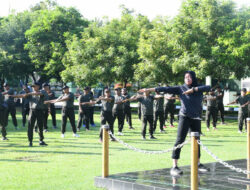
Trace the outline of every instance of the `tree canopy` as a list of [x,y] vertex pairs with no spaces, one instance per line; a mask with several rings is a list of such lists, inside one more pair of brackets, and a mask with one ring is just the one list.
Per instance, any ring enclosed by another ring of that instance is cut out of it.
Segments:
[[239,79],[250,76],[250,7],[244,7],[238,10],[231,0],[184,0],[177,16],[172,18],[158,17],[151,21],[146,16],[138,15],[121,5],[121,17],[114,19],[103,18],[102,20],[88,21],[74,8],[63,7],[51,0],[46,0],[37,4],[29,10],[24,12],[7,16],[0,19],[0,68],[1,80],[31,76],[36,72],[44,81],[55,77],[58,81],[73,82],[80,86],[101,84],[110,85],[114,82],[123,83],[124,87],[128,82],[139,82],[144,86],[157,83],[174,84],[183,82],[183,73],[187,70],[194,70],[199,78],[203,79],[208,75],[219,80],[231,78]]

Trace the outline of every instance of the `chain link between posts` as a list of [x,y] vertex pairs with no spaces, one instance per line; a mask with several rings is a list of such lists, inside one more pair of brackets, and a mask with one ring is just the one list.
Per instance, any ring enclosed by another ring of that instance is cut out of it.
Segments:
[[119,139],[113,135],[111,131],[109,131],[110,136],[118,142],[123,145],[129,149],[134,151],[137,152],[147,154],[162,154],[166,153],[171,152],[174,150],[182,148],[184,145],[189,143],[189,141],[188,140],[184,142],[181,144],[177,145],[177,146],[166,150],[158,151],[153,151],[143,150],[132,146]]
[[231,165],[219,158],[209,150],[208,149],[200,140],[197,140],[197,142],[202,148],[205,152],[206,152],[213,158],[218,162],[222,164],[223,166],[228,168],[239,173],[250,174],[250,171],[241,169],[242,168],[238,168],[232,165]]

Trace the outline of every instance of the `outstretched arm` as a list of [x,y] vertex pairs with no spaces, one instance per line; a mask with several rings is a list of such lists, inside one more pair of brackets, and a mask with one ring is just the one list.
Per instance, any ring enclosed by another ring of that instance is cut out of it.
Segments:
[[194,87],[182,93],[184,94],[188,95],[186,94],[191,94],[197,92],[206,92],[210,91],[211,87],[209,86],[197,86],[199,87]]
[[139,97],[140,98],[144,96],[142,95],[134,95],[128,99],[125,100],[130,101],[137,101]]
[[236,99],[235,101],[228,103],[227,105],[233,104],[237,103]]
[[110,102],[112,102],[114,99],[111,97],[107,97],[101,96],[98,98],[98,102],[100,100],[104,100]]
[[15,98],[25,98],[26,96],[26,94],[13,95],[9,95],[5,94],[7,96]]

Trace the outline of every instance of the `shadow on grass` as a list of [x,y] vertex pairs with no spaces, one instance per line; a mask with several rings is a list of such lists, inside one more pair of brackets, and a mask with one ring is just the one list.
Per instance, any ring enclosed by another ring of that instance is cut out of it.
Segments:
[[20,152],[31,153],[35,153],[48,154],[52,154],[50,153],[57,154],[66,154],[81,155],[102,155],[102,153],[85,152],[72,152],[56,151],[41,151],[43,150],[39,151],[37,151],[33,150],[35,151],[29,150],[15,150],[15,152]]
[[33,160],[29,159],[31,160],[25,160],[17,159],[13,160],[9,159],[0,159],[0,162],[29,162],[44,163],[48,163],[48,161],[43,161]]

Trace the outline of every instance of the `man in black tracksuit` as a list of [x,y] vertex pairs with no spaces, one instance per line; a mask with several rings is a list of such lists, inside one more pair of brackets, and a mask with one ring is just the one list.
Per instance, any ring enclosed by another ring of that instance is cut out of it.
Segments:
[[[43,104],[43,115],[44,113],[43,117],[44,121],[43,119],[43,126],[44,132],[48,132],[48,123],[47,125],[48,116],[50,112],[49,108],[50,110],[50,108],[49,104]],[[41,90],[44,95],[44,101],[48,101],[49,99],[48,93],[47,92],[49,88],[49,84],[48,83],[44,83],[43,85],[43,89]]]
[[[29,114],[30,109],[29,106],[29,99],[27,98],[23,98],[20,100],[22,100],[21,104],[22,108],[22,122],[24,128],[26,123],[26,118]],[[23,90],[18,94],[26,94],[30,92],[29,87],[28,89],[27,85],[23,85]]]
[[248,105],[250,100],[250,96],[246,95],[246,88],[243,88],[241,91],[241,95],[234,101],[230,103],[229,103],[226,105],[233,104],[237,103],[240,104],[238,114],[238,132],[241,133],[242,133],[242,131],[244,123],[245,123],[245,130],[247,130],[247,123],[246,119],[248,116]]
[[213,126],[214,130],[216,129],[217,115],[217,97],[214,92],[214,90],[211,90],[208,95],[205,96],[205,99],[207,102],[206,119],[207,131],[211,130],[210,129],[210,119],[212,115],[213,122]]
[[[124,103],[124,110],[125,118],[127,122],[129,125],[129,129],[134,129],[132,126],[132,122],[131,111],[130,102],[128,101]],[[130,97],[130,95],[128,93],[126,88],[123,88],[122,91],[122,97],[123,95],[125,99],[129,99]]]
[[[225,124],[224,115],[224,106],[223,101],[224,95],[224,91],[221,90],[220,86],[218,86],[216,90],[217,102],[217,114],[220,112],[221,119],[221,123],[224,124]],[[217,117],[219,116],[215,116]],[[218,118],[217,119],[218,121]]]
[[147,123],[149,123],[149,129],[150,139],[157,139],[153,136],[154,130],[153,121],[153,108],[154,100],[160,98],[162,98],[162,96],[156,95],[157,96],[150,95],[150,92],[144,92],[144,95],[137,95],[133,96],[129,99],[126,100],[128,101],[132,101],[136,100],[140,102],[141,104],[141,113],[142,129],[141,133],[143,141],[144,140],[146,139],[146,131]]
[[12,97],[19,98],[25,98],[29,99],[29,101],[30,110],[29,117],[28,132],[29,146],[32,147],[33,145],[33,132],[35,124],[36,123],[39,129],[39,134],[40,140],[39,145],[42,146],[47,146],[47,144],[42,140],[44,139],[43,132],[43,126],[44,116],[43,112],[44,104],[44,100],[45,94],[41,91],[39,90],[40,86],[40,84],[36,82],[32,84],[33,92],[28,93],[20,95],[12,95]]
[[[114,134],[114,131],[113,126],[114,120],[112,112],[114,104],[114,98],[111,94],[110,90],[106,88],[104,91],[104,96],[101,96],[97,99],[100,100],[102,104],[101,113],[101,126],[106,124],[107,122],[109,126],[109,130]],[[103,130],[100,126],[100,132],[99,136],[101,143],[102,141]],[[115,139],[111,137],[111,141],[115,141]]]
[[[50,113],[52,120],[53,128],[55,129],[57,128],[56,121],[56,113],[55,104],[52,103],[48,105],[49,107]],[[47,90],[47,95],[48,93],[49,100],[53,100],[56,99],[55,94],[55,92],[51,90],[51,89],[50,85]]]
[[[164,102],[164,95],[161,96],[163,97],[154,100],[154,132],[155,132],[157,125],[157,121],[159,117],[160,125],[160,132],[163,133],[165,132],[163,128],[164,122],[164,110],[163,106]],[[160,93],[158,92],[155,93],[160,96]]]
[[0,86],[0,125],[2,136],[2,140],[8,140],[6,136],[7,136],[7,134],[6,130],[8,117],[7,112],[7,104],[4,100],[4,95],[2,93],[2,89]]
[[[181,86],[167,87],[162,87],[146,89],[142,89],[138,92],[153,92],[155,91],[167,93],[179,95],[181,102],[181,106],[179,114],[179,123],[176,142],[174,146],[176,146],[183,143],[188,133],[189,129],[193,132],[197,132],[201,133],[201,108],[202,102],[203,92],[206,92],[210,90],[210,86],[202,86],[198,85],[198,84],[195,72],[191,71],[187,71],[184,76],[184,80],[185,84]],[[181,150],[182,149],[178,148],[173,151],[172,155],[173,163],[173,167],[170,172],[172,176],[177,176],[183,174],[183,172],[178,166],[178,162],[180,155]],[[198,161],[198,167],[199,171],[205,172],[210,170],[200,163],[200,158]],[[200,146],[199,148],[199,159],[200,157]]]
[[165,116],[164,121],[165,123],[168,118],[168,113],[170,116],[170,127],[174,127],[173,123],[174,121],[174,116],[175,106],[174,102],[175,104],[175,99],[176,99],[175,95],[171,94],[168,94],[168,93],[164,95],[164,118]]
[[75,119],[74,104],[74,94],[71,92],[69,92],[69,87],[65,85],[62,89],[63,89],[63,93],[61,96],[54,100],[49,100],[44,103],[48,104],[51,103],[62,102],[62,120],[61,133],[61,137],[64,138],[65,138],[65,136],[67,120],[69,118],[73,133],[73,137],[79,137],[79,136],[76,131]]
[[82,124],[83,119],[86,126],[86,130],[89,130],[90,118],[91,111],[90,108],[92,104],[93,100],[93,96],[91,92],[89,87],[85,87],[84,90],[84,94],[80,95],[78,99],[79,101],[79,115],[77,127],[77,128],[79,132]]
[[122,130],[123,130],[124,122],[124,116],[125,118],[124,111],[124,103],[125,97],[121,95],[121,90],[120,88],[116,88],[115,91],[114,101],[114,105],[112,111],[113,116],[114,120],[114,124],[117,117],[118,121],[118,135],[123,135]]
[[[15,128],[16,130],[18,125],[17,123],[16,114],[16,109],[14,99],[11,95],[14,95],[14,91],[13,89],[9,87],[8,83],[4,83],[5,92],[1,93],[4,95],[5,95],[5,100],[7,103],[8,104],[7,115],[11,114],[13,124]],[[7,121],[7,126],[8,124],[8,119]]]
[[[94,104],[90,104],[89,108],[90,114],[90,116],[89,120],[91,127],[96,127],[95,123],[94,122],[94,114],[95,108]],[[94,94],[92,90],[91,91],[91,87],[89,87],[90,93],[92,96],[93,98],[94,96]]]

